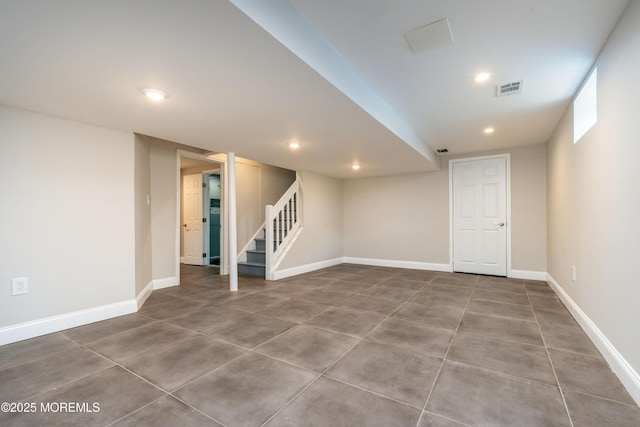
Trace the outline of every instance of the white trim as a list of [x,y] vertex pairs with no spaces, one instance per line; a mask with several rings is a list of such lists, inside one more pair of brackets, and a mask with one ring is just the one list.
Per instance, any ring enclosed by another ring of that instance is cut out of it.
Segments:
[[154,279],[152,283],[153,283],[153,290],[157,290],[175,286],[179,285],[179,278],[176,276],[172,277],[170,277],[159,279]]
[[137,303],[136,299],[132,299],[120,302],[77,311],[49,317],[1,328],[0,329],[0,345],[3,345],[76,327],[133,313],[137,312]]
[[449,176],[448,180],[449,190],[449,271],[453,271],[454,265],[454,250],[453,213],[453,163],[493,159],[500,158],[504,158],[506,163],[506,201],[506,230],[507,234],[506,263],[506,273],[507,277],[512,277],[512,270],[511,268],[512,256],[511,197],[511,176],[510,153],[482,156],[450,159],[448,164],[449,170]]
[[321,269],[330,267],[344,263],[343,262],[343,257],[332,259],[299,266],[273,272],[273,280],[278,280],[314,271]]
[[145,287],[136,297],[137,309],[138,310],[140,309],[150,295],[154,288],[153,280],[152,279]]
[[606,336],[550,274],[547,274],[547,280],[556,293],[588,336],[604,357],[636,403],[640,405],[640,375],[635,370],[618,351],[608,339]]
[[516,270],[511,270],[511,274],[507,277],[518,279],[530,280],[545,281],[547,280],[547,272],[538,271]]
[[394,260],[374,259],[351,257],[344,257],[342,262],[347,263],[374,266],[389,267],[410,269],[419,270],[425,270],[443,272],[452,272],[452,267],[448,264],[441,264],[421,262],[406,261]]

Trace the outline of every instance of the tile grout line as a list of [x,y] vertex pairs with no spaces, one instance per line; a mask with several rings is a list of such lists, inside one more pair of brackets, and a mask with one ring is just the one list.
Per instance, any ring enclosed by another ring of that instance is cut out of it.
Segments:
[[422,412],[421,416],[416,425],[418,427],[421,419],[427,409],[426,408],[436,386],[438,379],[439,379],[446,360],[446,358],[455,340],[459,328],[468,306],[471,300],[473,293],[477,287],[479,281],[479,277],[478,275],[472,292],[468,298],[457,325],[452,335],[451,340],[444,355],[443,354],[442,362],[433,382],[423,406]]
[[544,336],[542,332],[536,311],[531,300],[531,296],[527,291],[527,296],[534,312],[534,316],[536,320],[536,324],[542,340],[544,345],[545,351],[547,355],[551,368],[555,378],[562,402],[568,418],[570,426],[574,427],[573,420],[565,398],[564,393],[556,372],[556,369],[551,358],[547,344]]

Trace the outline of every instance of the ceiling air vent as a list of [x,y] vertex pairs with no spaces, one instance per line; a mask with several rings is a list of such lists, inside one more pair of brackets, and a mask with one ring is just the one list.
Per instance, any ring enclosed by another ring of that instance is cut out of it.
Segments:
[[501,84],[496,86],[497,92],[496,96],[499,97],[520,94],[522,90],[524,84],[524,80],[520,80],[518,81],[510,82]]

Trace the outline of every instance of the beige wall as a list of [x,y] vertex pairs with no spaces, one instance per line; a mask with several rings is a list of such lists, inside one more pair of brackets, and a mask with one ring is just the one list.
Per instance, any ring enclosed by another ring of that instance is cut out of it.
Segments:
[[[443,158],[441,171],[428,173],[348,180],[344,182],[344,255],[348,257],[441,264],[449,264],[449,195],[448,158]],[[511,155],[512,232],[512,269],[539,272],[546,272],[546,147],[541,145],[499,151]],[[478,155],[492,154],[484,152]],[[471,154],[463,157],[475,156]]]
[[303,187],[303,230],[277,270],[282,270],[335,259],[343,257],[343,223],[342,219],[343,205],[343,184],[341,180],[302,170],[299,174],[301,178]]
[[[135,295],[134,153],[134,135],[0,106],[0,191],[3,207],[0,211],[0,280],[4,287],[0,295],[0,327],[131,300]],[[29,277],[29,294],[20,296],[10,296],[10,278]]]
[[[632,1],[605,46],[596,64],[598,68],[598,123],[577,144],[573,144],[572,108],[568,110],[550,141],[548,151],[548,235],[548,270],[551,276],[595,324],[638,374],[640,369],[640,312],[638,305],[640,298],[640,275],[637,264],[640,251],[640,228],[636,225],[640,208],[640,168],[637,163],[640,158],[640,121],[638,117],[638,98],[640,86],[637,76],[640,63],[640,2]],[[577,267],[577,282],[571,280],[571,266]]]
[[408,261],[430,263],[448,263],[449,256],[448,187],[448,173],[446,169],[437,172],[372,178],[345,180],[344,185],[344,255],[350,257],[398,261]]
[[147,196],[150,200],[151,181],[150,180],[150,145],[148,141],[135,136],[134,155],[135,159],[134,166],[134,188],[135,228],[135,292],[137,296],[152,280],[151,211],[150,206],[147,202]]

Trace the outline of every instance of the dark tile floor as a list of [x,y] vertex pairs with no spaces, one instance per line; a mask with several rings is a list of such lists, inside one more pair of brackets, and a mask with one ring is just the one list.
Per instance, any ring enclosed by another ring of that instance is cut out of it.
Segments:
[[[0,402],[17,402],[36,412],[0,413],[0,426],[80,425],[211,426],[454,426],[640,426],[640,411],[606,363],[546,283],[479,276],[372,267],[345,264],[274,283],[241,276],[239,293],[229,293],[227,280],[213,274],[215,269],[182,266],[182,286],[155,291],[138,313],[0,347]],[[65,403],[79,404],[72,410],[60,408]]]

